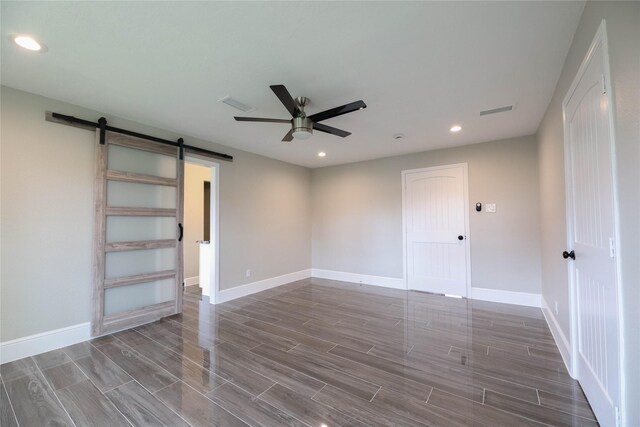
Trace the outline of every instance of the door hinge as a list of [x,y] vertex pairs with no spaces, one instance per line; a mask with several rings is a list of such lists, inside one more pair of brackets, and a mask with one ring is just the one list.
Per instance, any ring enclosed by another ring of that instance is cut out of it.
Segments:
[[613,238],[609,238],[609,254],[610,258],[614,258],[615,256],[615,243]]
[[622,419],[620,411],[618,406],[616,406],[615,409],[616,427],[621,427],[622,425]]
[[602,93],[603,94],[607,93],[606,92],[606,86],[605,77],[603,73],[601,76],[601,83],[602,89],[601,87]]

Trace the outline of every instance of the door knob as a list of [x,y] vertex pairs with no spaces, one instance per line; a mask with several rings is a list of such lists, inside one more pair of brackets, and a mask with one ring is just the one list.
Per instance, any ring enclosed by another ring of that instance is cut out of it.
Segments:
[[565,251],[564,251],[562,255],[564,259],[566,259],[570,258],[573,260],[575,260],[575,253],[573,250],[569,252]]
[[460,241],[464,239],[464,236],[460,235],[458,236],[458,240],[460,240]]

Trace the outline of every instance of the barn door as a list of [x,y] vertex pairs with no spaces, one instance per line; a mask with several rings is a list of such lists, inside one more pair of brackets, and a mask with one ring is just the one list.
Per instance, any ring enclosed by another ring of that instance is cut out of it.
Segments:
[[466,164],[462,164],[403,172],[404,215],[406,252],[406,275],[408,289],[466,297],[468,293],[468,256],[467,225]]
[[616,426],[616,413],[620,398],[618,300],[615,243],[615,212],[610,104],[609,92],[610,88],[605,78],[605,57],[604,27],[602,26],[568,94],[564,104],[568,210],[568,248],[562,255],[570,264],[569,270],[572,283],[572,297],[575,303],[573,312],[575,348],[573,353],[577,363],[577,376],[592,407],[601,425]]
[[94,336],[116,331],[155,320],[181,311],[183,272],[182,249],[183,175],[184,162],[180,158],[178,148],[118,133],[107,131],[104,144],[97,138],[97,157],[95,187],[94,284],[92,330]]

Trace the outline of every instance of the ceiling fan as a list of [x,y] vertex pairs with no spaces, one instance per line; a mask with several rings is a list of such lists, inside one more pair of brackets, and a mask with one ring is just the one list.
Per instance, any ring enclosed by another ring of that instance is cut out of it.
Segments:
[[313,129],[341,137],[346,137],[352,133],[319,123],[321,121],[366,108],[366,104],[361,100],[357,101],[307,116],[304,110],[305,106],[309,103],[309,99],[305,97],[299,97],[294,99],[284,85],[270,85],[272,90],[292,116],[292,119],[279,119],[247,117],[234,117],[236,121],[280,123],[291,123],[291,128],[281,141],[285,142],[289,142],[295,139],[307,139],[312,136]]

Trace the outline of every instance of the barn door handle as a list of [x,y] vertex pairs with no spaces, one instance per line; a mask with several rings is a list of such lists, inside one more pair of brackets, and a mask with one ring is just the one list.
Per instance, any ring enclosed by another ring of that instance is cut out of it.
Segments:
[[182,241],[183,237],[183,226],[180,222],[178,225],[179,229],[179,235],[178,240],[179,242]]
[[575,253],[573,250],[569,252],[565,251],[564,251],[562,255],[564,259],[566,259],[570,258],[573,260],[575,260]]

